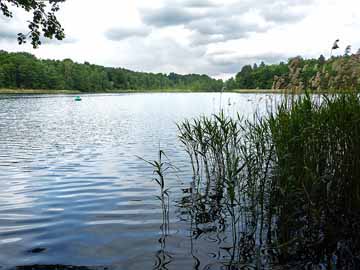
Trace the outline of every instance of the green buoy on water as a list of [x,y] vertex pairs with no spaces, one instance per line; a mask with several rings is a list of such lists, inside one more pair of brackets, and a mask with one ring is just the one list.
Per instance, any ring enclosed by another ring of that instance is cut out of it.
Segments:
[[80,96],[77,96],[75,99],[75,101],[81,101],[82,100]]

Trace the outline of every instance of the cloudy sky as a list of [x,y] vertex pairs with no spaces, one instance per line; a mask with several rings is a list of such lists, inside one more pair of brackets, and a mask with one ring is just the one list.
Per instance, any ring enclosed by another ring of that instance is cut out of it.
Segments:
[[15,12],[14,18],[9,20],[0,15],[0,49],[11,51],[28,51],[41,58],[61,59],[70,58],[81,63],[85,61],[106,66],[124,67],[132,70],[152,72],[202,73],[218,78],[228,78],[240,70],[243,65],[264,62],[269,64],[285,61],[290,57],[298,55],[305,57],[318,57],[321,53],[328,57],[332,43],[336,38],[340,38],[340,48],[336,53],[341,54],[347,45],[351,44],[355,52],[360,46],[360,0],[182,0],[66,0],[58,16],[65,29],[67,37],[63,42],[50,41],[34,51],[29,45],[17,45],[16,33],[20,31],[26,32],[26,20],[30,17],[24,12]]

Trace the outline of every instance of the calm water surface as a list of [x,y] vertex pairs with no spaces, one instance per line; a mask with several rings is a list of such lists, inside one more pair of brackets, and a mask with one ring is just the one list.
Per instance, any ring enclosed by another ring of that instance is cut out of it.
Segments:
[[[262,110],[271,98],[265,95],[223,94],[194,94],[135,94],[83,96],[83,102],[75,102],[73,96],[0,96],[0,269],[11,269],[17,266],[41,264],[51,265],[56,264],[109,267],[113,269],[149,269],[165,267],[169,269],[218,269],[223,256],[217,252],[219,241],[214,235],[202,235],[194,241],[190,236],[190,225],[177,203],[191,180],[191,169],[187,156],[177,138],[176,122],[201,115],[208,115],[219,111],[220,100],[225,111],[232,116],[238,111],[245,115],[252,113],[260,103]],[[170,232],[165,244],[160,241],[162,218],[160,203],[155,197],[159,192],[152,178],[152,168],[136,156],[152,160],[156,159],[159,147],[165,151],[170,159],[180,170],[176,176],[170,175],[166,178],[171,194]]]

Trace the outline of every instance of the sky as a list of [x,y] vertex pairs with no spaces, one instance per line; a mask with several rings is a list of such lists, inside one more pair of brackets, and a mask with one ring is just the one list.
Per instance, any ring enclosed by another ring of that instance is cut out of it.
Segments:
[[62,59],[69,58],[80,63],[87,62],[112,67],[121,67],[137,71],[164,73],[174,72],[182,74],[194,73],[206,74],[215,78],[227,79],[237,73],[244,65],[264,62],[268,64],[278,63],[299,55],[305,58],[318,58],[320,53],[329,58],[331,46],[336,38],[340,39],[340,48],[333,54],[343,54],[346,46],[351,44],[354,53],[360,48],[360,0],[195,0],[67,0],[61,7],[57,17],[65,29],[66,39],[60,42],[52,40],[46,42],[37,49],[32,49],[30,45],[18,45],[16,39],[17,32],[26,32],[29,15],[24,11],[13,8],[14,16],[11,20],[0,15],[0,49],[13,52],[27,51],[43,59]]

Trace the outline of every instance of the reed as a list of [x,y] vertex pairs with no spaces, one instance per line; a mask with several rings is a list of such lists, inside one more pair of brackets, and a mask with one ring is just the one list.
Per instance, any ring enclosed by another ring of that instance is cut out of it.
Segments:
[[[172,258],[169,252],[166,251],[166,240],[170,232],[170,216],[169,218],[170,210],[170,200],[169,189],[166,185],[165,176],[170,171],[174,172],[178,169],[173,165],[171,163],[163,150],[159,150],[158,155],[158,159],[153,161],[149,161],[139,157],[138,158],[144,161],[150,165],[153,169],[153,173],[155,176],[153,179],[157,184],[161,193],[155,197],[161,202],[162,216],[162,223],[160,226],[161,232],[161,236],[159,240],[160,245],[160,249],[157,251],[155,256],[156,258],[154,269],[167,269],[167,265],[171,263]],[[164,156],[167,159],[164,162]]]
[[237,265],[249,263],[264,267],[270,264],[322,267],[329,269],[335,266],[339,269],[355,269],[359,267],[360,241],[358,234],[360,230],[360,99],[357,93],[349,94],[325,95],[318,97],[307,95],[285,97],[275,109],[262,115],[256,113],[252,119],[243,119],[239,114],[235,117],[227,117],[224,112],[208,117],[203,117],[178,124],[179,137],[185,148],[192,164],[194,176],[191,213],[195,223],[213,223],[218,225],[223,216],[228,224],[227,229],[232,239],[230,266],[236,269]]
[[176,168],[168,161],[164,161],[163,157],[167,157],[163,150],[159,150],[158,155],[158,160],[150,161],[144,159],[140,157],[137,158],[141,159],[153,167],[153,174],[156,176],[152,180],[156,182],[160,190],[160,194],[156,198],[161,202],[162,216],[163,221],[162,228],[167,236],[169,229],[169,211],[170,205],[169,192],[169,188],[166,187],[165,176],[166,172],[170,170],[170,169],[175,170]]

